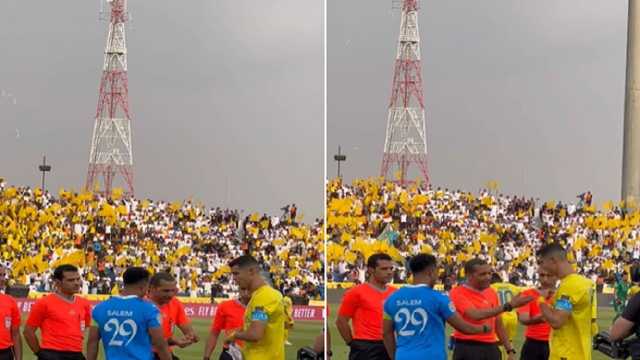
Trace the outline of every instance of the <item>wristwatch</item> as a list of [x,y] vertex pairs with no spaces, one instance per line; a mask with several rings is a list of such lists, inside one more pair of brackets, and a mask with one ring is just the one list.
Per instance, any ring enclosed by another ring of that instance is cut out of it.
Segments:
[[503,306],[503,311],[505,312],[509,312],[513,310],[513,308],[511,304],[509,303],[505,303]]
[[485,334],[490,332],[490,328],[487,324],[483,324],[482,327],[483,333],[485,333]]
[[513,349],[510,349],[506,351],[508,355],[509,354],[516,354],[516,350],[512,348]]

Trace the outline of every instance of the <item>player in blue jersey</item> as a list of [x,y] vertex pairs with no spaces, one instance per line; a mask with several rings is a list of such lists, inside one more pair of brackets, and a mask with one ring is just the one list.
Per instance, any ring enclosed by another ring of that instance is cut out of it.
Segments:
[[150,274],[146,269],[139,267],[131,267],[126,270],[123,275],[124,286],[119,296],[115,296],[106,301],[99,304],[94,308],[92,315],[93,320],[87,345],[87,360],[97,360],[99,341],[102,340],[106,360],[152,360],[154,356],[152,350],[154,345],[160,360],[172,360],[161,326],[161,316],[157,307],[143,298],[148,291]]
[[472,334],[487,333],[491,331],[489,325],[476,326],[467,322],[458,314],[449,298],[433,289],[438,277],[437,260],[433,255],[419,254],[409,260],[409,268],[413,276],[413,284],[402,288],[393,293],[384,303],[383,338],[385,347],[391,359],[399,360],[427,358],[435,360],[446,360],[445,337],[445,321],[461,332]]

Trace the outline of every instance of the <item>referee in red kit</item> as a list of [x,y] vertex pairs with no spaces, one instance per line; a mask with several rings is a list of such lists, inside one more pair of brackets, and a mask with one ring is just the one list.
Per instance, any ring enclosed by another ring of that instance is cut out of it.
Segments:
[[[33,305],[23,332],[27,344],[39,360],[84,360],[83,349],[83,342],[85,331],[91,324],[91,305],[86,299],[76,296],[80,289],[82,281],[77,268],[72,265],[66,264],[56,267],[53,276],[56,289],[55,292],[40,299]],[[37,340],[36,329],[40,329],[42,341]]]
[[[21,317],[17,304],[13,297],[4,294],[0,294],[0,318],[3,322],[0,326],[0,360],[22,360],[22,345],[20,333]],[[7,271],[5,267],[0,264],[0,289],[4,289],[7,275]]]
[[[383,303],[395,289],[386,285],[392,280],[394,269],[392,260],[389,255],[380,253],[370,256],[367,262],[368,279],[366,283],[356,286],[345,293],[340,306],[336,323],[339,332],[346,344],[350,347],[349,360],[390,360],[383,343],[382,331],[383,315]],[[352,320],[353,332],[348,321]]]

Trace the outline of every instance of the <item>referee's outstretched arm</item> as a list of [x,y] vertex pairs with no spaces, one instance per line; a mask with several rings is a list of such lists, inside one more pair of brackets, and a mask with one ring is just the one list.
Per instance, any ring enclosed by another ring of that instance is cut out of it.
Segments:
[[452,316],[447,319],[447,323],[457,330],[465,334],[477,334],[488,333],[492,331],[491,327],[487,325],[478,326],[465,321],[458,313],[454,313]]

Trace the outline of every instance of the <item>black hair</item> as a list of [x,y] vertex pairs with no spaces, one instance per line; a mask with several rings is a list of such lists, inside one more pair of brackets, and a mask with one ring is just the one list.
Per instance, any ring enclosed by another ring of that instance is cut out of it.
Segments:
[[258,266],[259,264],[257,260],[252,256],[248,255],[243,255],[233,260],[229,263],[229,267],[232,267],[237,266],[241,268],[244,268],[252,266]]
[[367,267],[370,268],[374,269],[378,266],[378,262],[381,261],[392,261],[392,259],[388,254],[382,253],[378,253],[371,255],[367,260]]
[[156,287],[160,286],[161,281],[168,282],[173,282],[177,281],[175,279],[170,273],[166,272],[159,272],[150,277],[150,285]]
[[492,284],[497,283],[503,282],[503,280],[501,276],[497,273],[493,273],[491,278],[491,282]]
[[476,268],[476,267],[483,266],[488,264],[485,260],[478,258],[474,258],[472,259],[467,261],[464,266],[465,275],[467,276],[475,272]]
[[565,249],[561,244],[556,242],[550,243],[545,245],[538,250],[537,254],[539,258],[545,258],[556,255],[563,259],[567,259],[567,253]]
[[426,253],[422,253],[412,257],[409,261],[409,268],[412,274],[420,273],[428,269],[433,268],[437,266],[437,260],[435,256]]
[[56,280],[62,281],[64,278],[64,273],[67,272],[78,272],[78,268],[76,266],[69,264],[64,264],[57,267],[56,267],[53,274],[53,278]]
[[123,274],[123,282],[125,286],[130,285],[135,285],[144,282],[148,281],[150,277],[150,274],[148,270],[142,267],[128,267]]

